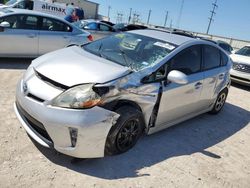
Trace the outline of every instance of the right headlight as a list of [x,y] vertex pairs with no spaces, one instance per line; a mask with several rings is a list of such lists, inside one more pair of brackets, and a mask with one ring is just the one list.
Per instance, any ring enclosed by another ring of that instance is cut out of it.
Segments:
[[101,103],[101,98],[97,93],[93,91],[93,84],[84,84],[86,85],[82,85],[76,86],[64,92],[58,96],[54,99],[52,101],[51,105],[59,107],[69,108],[80,109],[90,108],[95,106]]

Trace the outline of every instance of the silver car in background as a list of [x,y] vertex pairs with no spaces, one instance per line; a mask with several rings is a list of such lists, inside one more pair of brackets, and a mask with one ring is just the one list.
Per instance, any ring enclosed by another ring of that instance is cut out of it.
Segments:
[[151,134],[206,112],[216,114],[221,110],[225,102],[229,90],[231,61],[227,54],[217,45],[207,41],[154,30],[138,30],[117,34],[86,44],[82,48],[76,46],[59,50],[35,59],[17,85],[16,95],[15,112],[19,120],[29,135],[43,146],[55,148],[59,152],[72,156],[82,158],[96,158],[125,152],[134,146],[143,133]]
[[71,24],[66,21],[55,16],[34,11],[19,9],[4,8],[0,10],[0,57],[36,57],[55,50],[69,46],[74,45],[81,45],[88,42],[93,39],[89,33],[84,31]]

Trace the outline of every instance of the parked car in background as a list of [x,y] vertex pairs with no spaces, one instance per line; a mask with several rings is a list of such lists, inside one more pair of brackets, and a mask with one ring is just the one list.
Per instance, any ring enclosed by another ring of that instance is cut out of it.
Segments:
[[235,53],[230,55],[230,56],[232,60],[233,64],[232,68],[230,72],[232,81],[234,82],[248,86],[250,86],[250,45],[248,46],[246,46],[235,52]]
[[88,42],[92,40],[90,33],[84,31],[62,19],[58,17],[51,15],[29,10],[5,8],[0,10],[0,57],[36,57],[43,54],[62,48],[73,45],[81,45]]
[[109,25],[103,22],[94,20],[83,20],[73,23],[78,27],[87,31],[90,32],[94,39],[95,40],[102,38],[103,38],[110,35],[114,33],[115,31],[112,26]]
[[114,26],[115,24],[109,21],[102,20],[99,22],[105,23],[111,26]]
[[226,42],[225,41],[217,40],[216,43],[229,54],[231,54],[233,50],[232,46]]
[[206,112],[217,114],[222,109],[227,97],[230,83],[230,74],[231,62],[229,56],[215,44],[204,40],[182,36],[161,31],[151,30],[137,30],[133,31],[120,33],[86,44],[81,47],[76,46],[59,50],[40,57],[34,60],[18,84],[16,94],[15,113],[29,135],[43,146],[54,148],[59,152],[79,158],[93,158],[122,153],[132,148],[143,133],[151,134]]
[[116,24],[112,27],[116,30],[114,31],[128,31],[141,29],[145,29],[149,28],[146,26],[135,24],[131,24],[120,23]]

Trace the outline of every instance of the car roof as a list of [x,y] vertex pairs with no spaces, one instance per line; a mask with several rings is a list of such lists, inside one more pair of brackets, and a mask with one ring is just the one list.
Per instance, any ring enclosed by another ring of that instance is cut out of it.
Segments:
[[149,37],[154,38],[168,42],[176,45],[180,45],[186,42],[189,42],[197,40],[196,38],[189,37],[176,34],[171,33],[166,31],[150,29],[145,29],[141,30],[137,30],[129,31],[129,33],[132,33],[141,35]]
[[[12,8],[3,8],[1,9],[0,10],[1,13],[3,14],[0,14],[0,16],[4,16],[16,14],[27,14],[31,15],[42,16],[52,18],[66,22],[65,20],[57,16],[52,15],[50,14],[44,13],[37,11],[24,9]],[[4,12],[3,12],[1,10],[4,10]]]

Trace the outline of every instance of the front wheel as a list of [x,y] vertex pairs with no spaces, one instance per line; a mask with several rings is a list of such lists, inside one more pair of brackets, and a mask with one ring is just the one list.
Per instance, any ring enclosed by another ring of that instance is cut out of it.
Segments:
[[120,108],[119,108],[116,112],[120,114],[120,116],[116,123],[111,129],[108,136],[106,143],[105,150],[105,154],[108,155],[113,155],[123,153],[127,151],[133,147],[135,145],[142,134],[144,125],[143,117],[142,113],[138,110],[132,107],[128,106],[124,106]]
[[217,98],[213,108],[210,112],[212,114],[216,114],[220,112],[224,105],[227,97],[228,92],[225,88],[224,90],[220,92]]

